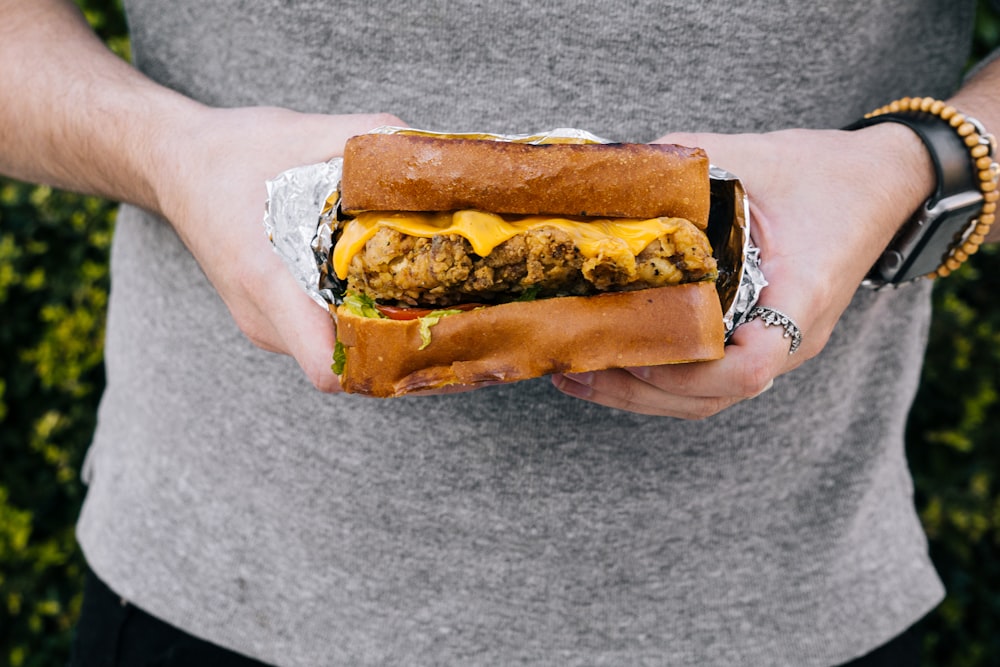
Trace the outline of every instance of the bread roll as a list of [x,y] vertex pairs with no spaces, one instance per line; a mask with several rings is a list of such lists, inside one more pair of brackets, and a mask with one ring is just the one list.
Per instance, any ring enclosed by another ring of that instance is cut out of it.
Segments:
[[336,309],[337,335],[346,356],[341,382],[345,391],[380,397],[391,397],[455,384],[472,385],[490,382],[511,382],[558,372],[585,372],[617,367],[657,365],[717,359],[723,356],[724,328],[720,302],[713,283],[702,282],[668,287],[584,297],[563,297],[497,305],[443,317],[430,328],[430,343],[423,347],[419,322],[358,317],[342,306]]
[[348,215],[366,210],[389,211],[446,211],[469,208],[504,214],[532,215],[541,214],[640,218],[673,217],[686,218],[703,230],[707,225],[710,202],[708,159],[703,150],[672,145],[624,144],[556,144],[536,145],[499,141],[443,138],[400,134],[369,134],[353,137],[346,143],[341,190],[341,208]]

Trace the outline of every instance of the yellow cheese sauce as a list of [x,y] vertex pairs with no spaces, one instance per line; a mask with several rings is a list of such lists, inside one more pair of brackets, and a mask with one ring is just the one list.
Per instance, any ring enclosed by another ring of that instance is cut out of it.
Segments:
[[334,248],[333,267],[339,279],[346,279],[351,260],[380,228],[387,227],[406,235],[428,238],[437,235],[449,234],[460,235],[468,240],[477,254],[486,257],[497,246],[518,234],[545,227],[557,228],[568,234],[584,257],[591,258],[599,255],[601,243],[611,239],[621,239],[636,256],[653,240],[675,231],[683,221],[675,218],[633,219],[598,219],[583,221],[551,216],[530,216],[511,218],[476,210],[461,210],[453,212],[364,212],[344,224],[341,237]]

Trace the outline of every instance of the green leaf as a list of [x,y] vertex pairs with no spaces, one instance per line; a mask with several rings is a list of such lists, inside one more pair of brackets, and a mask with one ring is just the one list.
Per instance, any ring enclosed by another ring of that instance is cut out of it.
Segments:
[[453,309],[451,310],[435,310],[419,319],[419,333],[422,343],[418,350],[424,350],[431,342],[431,327],[437,324],[443,317],[462,313],[462,310]]
[[333,355],[333,363],[331,367],[332,371],[338,376],[343,374],[346,362],[346,352],[345,347],[339,339],[335,344]]
[[383,318],[383,315],[377,310],[374,299],[367,295],[354,293],[349,293],[344,297],[343,305],[347,308],[349,312],[359,317],[378,318]]

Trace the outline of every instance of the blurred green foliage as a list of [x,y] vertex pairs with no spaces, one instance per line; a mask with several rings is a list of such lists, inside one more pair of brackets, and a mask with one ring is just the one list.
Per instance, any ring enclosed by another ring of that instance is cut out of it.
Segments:
[[[104,379],[102,363],[103,320],[108,290],[107,261],[116,208],[106,201],[0,179],[0,526],[0,666],[46,667],[65,663],[72,626],[79,609],[83,562],[72,532],[84,491],[78,475],[95,423],[95,413]],[[1000,662],[1000,447],[1000,381],[1000,247],[990,247],[977,254],[956,275],[936,284],[936,312],[922,386],[912,415],[908,442],[920,512],[931,542],[931,553],[949,591],[946,601],[925,621],[928,666],[980,667]],[[120,56],[128,58],[128,39],[119,1],[112,0],[76,0],[100,35]],[[1000,17],[987,0],[981,2],[975,46],[979,56],[1000,43]]]
[[[0,179],[0,502],[0,666],[48,667],[65,664],[73,625],[79,610],[83,563],[74,535],[74,524],[85,492],[78,473],[94,428],[97,405],[104,382],[102,348],[108,289],[108,256],[116,207],[102,200]],[[118,55],[128,57],[128,41],[120,5],[106,0],[80,0],[78,4],[101,36]]]
[[981,250],[955,276],[939,283],[935,289],[935,314],[923,379],[910,420],[908,451],[915,480],[918,507],[930,540],[931,554],[948,592],[947,600],[925,621],[928,664],[955,667],[1000,665],[1000,448],[1000,361],[1000,247],[994,246]]
[[115,209],[106,201],[5,182],[0,183],[0,306],[4,315],[0,334],[0,595],[0,665],[55,665],[65,651],[68,632],[78,611],[81,563],[72,528],[83,494],[78,471],[96,419],[94,415],[103,381],[102,355],[103,321],[108,285],[107,255]]

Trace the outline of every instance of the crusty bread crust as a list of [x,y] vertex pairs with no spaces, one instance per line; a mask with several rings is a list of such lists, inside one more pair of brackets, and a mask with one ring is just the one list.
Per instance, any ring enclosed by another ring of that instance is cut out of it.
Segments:
[[541,214],[646,218],[665,216],[686,218],[703,230],[707,225],[710,202],[709,160],[702,149],[668,145],[628,144],[559,144],[537,145],[488,140],[454,139],[402,134],[366,134],[349,138],[345,149],[341,187],[341,207],[348,215],[365,210],[408,211],[445,211],[472,208],[498,213],[529,215]]
[[341,383],[345,391],[381,397],[391,397],[455,384],[472,385],[491,382],[513,382],[557,372],[582,372],[629,366],[646,366],[718,359],[724,354],[724,325],[719,298],[713,283],[702,282],[630,292],[609,293],[588,297],[563,297],[497,305],[444,317],[430,328],[431,343],[421,350],[420,322],[357,317],[342,307],[336,309],[337,335],[345,351],[346,361]]

